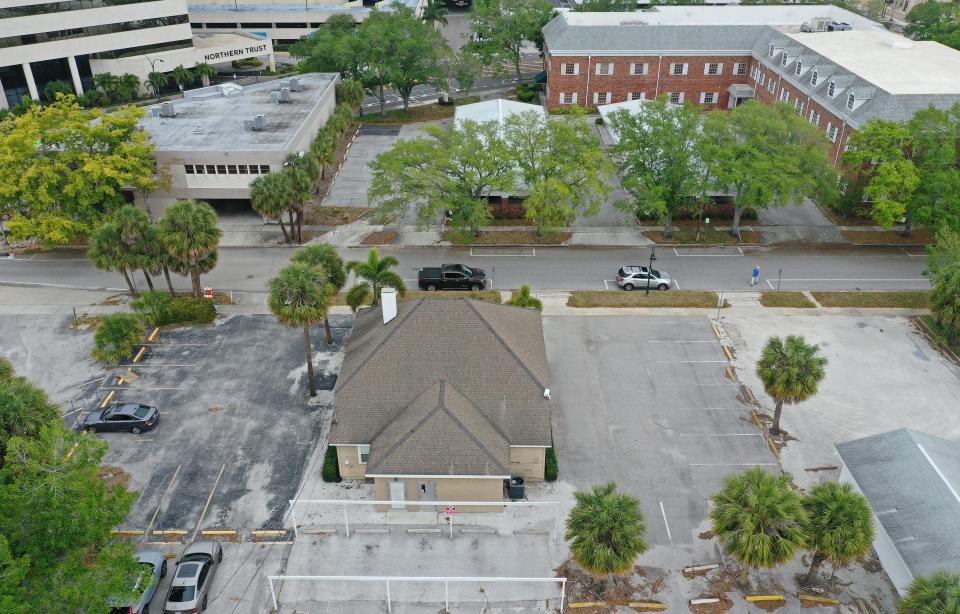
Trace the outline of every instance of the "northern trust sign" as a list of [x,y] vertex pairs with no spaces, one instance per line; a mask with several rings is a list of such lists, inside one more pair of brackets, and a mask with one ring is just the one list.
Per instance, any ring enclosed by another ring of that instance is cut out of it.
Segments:
[[204,62],[216,62],[229,59],[267,54],[272,52],[272,45],[265,43],[246,46],[207,52],[203,54]]

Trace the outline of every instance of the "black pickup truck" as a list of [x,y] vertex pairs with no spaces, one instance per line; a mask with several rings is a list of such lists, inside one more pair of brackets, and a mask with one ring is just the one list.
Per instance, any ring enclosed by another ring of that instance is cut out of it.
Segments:
[[425,267],[420,269],[418,273],[418,284],[419,288],[430,291],[439,290],[472,290],[477,291],[485,288],[487,281],[485,271],[460,264],[444,264],[440,267]]

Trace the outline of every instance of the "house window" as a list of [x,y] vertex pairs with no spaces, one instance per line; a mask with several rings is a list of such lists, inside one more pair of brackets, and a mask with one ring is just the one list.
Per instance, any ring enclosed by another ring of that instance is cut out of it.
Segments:
[[704,75],[722,75],[722,64],[718,63],[709,63],[704,65]]
[[768,56],[772,58],[775,54],[776,48],[775,50],[775,46],[772,42],[769,46],[768,51]]
[[851,92],[848,96],[846,104],[847,109],[853,110],[852,109],[854,108],[855,100],[855,94]]
[[594,92],[593,100],[594,104],[608,104],[611,100],[613,95],[609,92]]
[[561,73],[564,75],[574,76],[579,74],[579,63],[565,64],[561,64]]
[[714,92],[703,92],[700,96],[700,104],[716,104],[718,97],[718,93]]
[[782,102],[787,102],[789,99],[789,91],[784,87],[782,87],[780,91],[779,100]]
[[812,86],[816,86],[818,82],[818,72],[815,68],[812,72],[810,83]]
[[800,75],[802,71],[802,61],[798,60],[795,67],[795,72],[794,70],[795,75]]
[[782,66],[786,66],[788,62],[788,58],[786,53],[783,53],[781,57],[780,65]]
[[835,81],[831,80],[828,84],[827,93],[828,96],[832,98],[835,97],[836,91]]
[[370,445],[358,445],[357,448],[358,456],[358,460],[359,464],[367,464],[369,456],[370,450]]
[[751,66],[750,77],[756,80],[759,71],[758,70],[756,66]]
[[614,63],[596,63],[596,75],[612,75],[613,73]]
[[820,114],[814,110],[811,110],[809,116],[810,122],[814,124],[815,125],[819,125],[820,118]]
[[837,129],[832,123],[828,122],[826,131],[829,138],[831,142],[836,142],[837,136]]
[[668,92],[668,99],[670,103],[677,104],[683,104],[684,92]]
[[184,166],[185,172],[185,173],[189,175],[193,175],[194,173],[194,165],[190,164]]
[[766,79],[765,75],[761,72],[759,72],[757,81],[760,86],[764,86]]
[[577,93],[560,93],[560,104],[576,104],[577,100]]
[[767,88],[769,93],[774,93],[776,89],[776,81],[772,79],[768,82]]
[[670,74],[678,76],[683,75],[688,75],[688,70],[689,64],[685,63],[675,63],[670,65]]
[[628,94],[628,100],[644,100],[645,98],[645,92],[632,92]]
[[269,165],[261,165],[259,166],[260,170],[260,174],[266,174],[270,173],[270,169]]
[[195,174],[200,175],[206,174],[204,172],[204,165],[194,165],[194,170]]
[[648,74],[648,64],[644,63],[632,63],[631,66],[631,71],[630,71],[632,75],[644,75]]
[[802,100],[798,99],[795,102],[795,109],[798,115],[802,115],[804,106],[804,102]]
[[734,66],[734,75],[747,75],[747,64],[743,63],[736,63]]

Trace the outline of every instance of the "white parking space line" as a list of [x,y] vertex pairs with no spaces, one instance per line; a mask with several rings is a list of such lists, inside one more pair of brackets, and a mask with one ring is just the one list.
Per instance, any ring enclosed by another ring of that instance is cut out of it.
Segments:
[[749,467],[758,466],[777,466],[777,463],[691,463],[688,465],[692,467],[699,466],[705,467],[718,466],[745,466]]
[[[470,256],[473,257],[535,257],[536,255],[535,248],[530,248],[530,253],[499,254],[489,253],[484,253],[474,254],[474,248],[470,248]],[[482,247],[477,249],[483,249]]]
[[[930,284],[929,279],[923,278],[781,278],[781,282],[902,282],[921,283]],[[773,288],[772,282],[768,278],[767,283]]]
[[127,390],[136,391],[159,390],[178,390],[183,389],[178,387],[141,387],[102,387],[101,390]]
[[199,366],[195,364],[143,364],[135,363],[137,364],[125,365],[121,366],[139,369],[146,368],[155,368],[172,367],[170,368],[182,367],[193,368]]
[[178,465],[167,487],[162,494],[155,511],[146,529],[147,535],[151,529],[152,529],[164,501],[171,490],[181,469],[182,465]]
[[655,363],[727,363],[727,360],[656,360]]
[[673,282],[677,289],[679,290],[680,288],[679,282],[675,279],[674,278]]
[[[736,247],[739,253],[721,254],[699,254],[695,253],[687,254],[682,254],[678,252],[676,247],[673,248],[675,255],[679,257],[741,257],[745,255],[738,245]],[[703,248],[684,248],[687,249],[712,249],[709,247],[705,247]]]
[[713,344],[721,342],[717,339],[713,339],[711,340],[647,340],[648,343],[715,343]]
[[738,437],[742,436],[747,437],[762,437],[762,434],[758,433],[683,433],[677,433],[677,436],[704,437]]
[[71,387],[71,389],[74,389],[83,387],[88,385],[92,383],[100,382],[106,378],[106,376],[96,379]]
[[899,248],[906,256],[911,257],[925,257],[928,255],[926,254],[912,254],[908,252],[903,248]]
[[662,500],[659,503],[666,530],[667,532],[668,538],[672,543],[672,537],[667,519]]
[[606,290],[610,290],[609,283],[613,283],[617,280],[610,280],[604,279],[603,282]]
[[225,470],[225,464],[223,464],[214,483],[213,487],[212,487],[193,533],[191,541],[195,541],[198,534],[204,518],[206,514],[213,496],[221,478]]

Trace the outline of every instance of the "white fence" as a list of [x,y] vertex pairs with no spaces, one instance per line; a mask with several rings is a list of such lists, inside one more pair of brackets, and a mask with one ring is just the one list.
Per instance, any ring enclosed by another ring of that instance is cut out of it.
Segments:
[[[404,601],[404,599],[397,599],[391,593],[391,582],[396,589],[398,585],[422,584],[442,585],[444,591],[443,600],[445,612],[450,612],[451,595],[449,585],[480,585],[514,583],[541,584],[560,584],[559,611],[564,611],[566,577],[531,578],[513,577],[465,577],[441,576],[427,577],[405,576],[335,576],[279,575],[281,576],[268,576],[274,611],[279,610],[276,584],[292,581],[319,582],[330,581],[342,583],[353,582],[383,582],[385,589],[384,597],[387,605],[387,611],[392,612],[393,601]],[[460,600],[454,594],[454,603]],[[424,601],[421,596],[417,601]]]
[[[557,501],[395,501],[294,499],[289,501],[289,510],[295,536],[299,536],[299,520],[304,524],[339,524],[341,520],[345,527],[346,537],[350,536],[351,521],[354,525],[384,525],[388,511],[404,512],[407,506],[419,507],[428,512],[432,512],[438,508],[468,509],[472,507],[494,507],[503,509],[491,512],[462,512],[449,514],[439,511],[432,524],[438,525],[441,521],[446,527],[452,540],[455,526],[463,530],[465,526],[478,530],[482,528],[501,533],[548,533],[553,541],[557,541],[560,524],[560,507]],[[411,524],[418,524],[415,515],[409,515]],[[376,506],[387,507],[387,512],[376,510]]]

